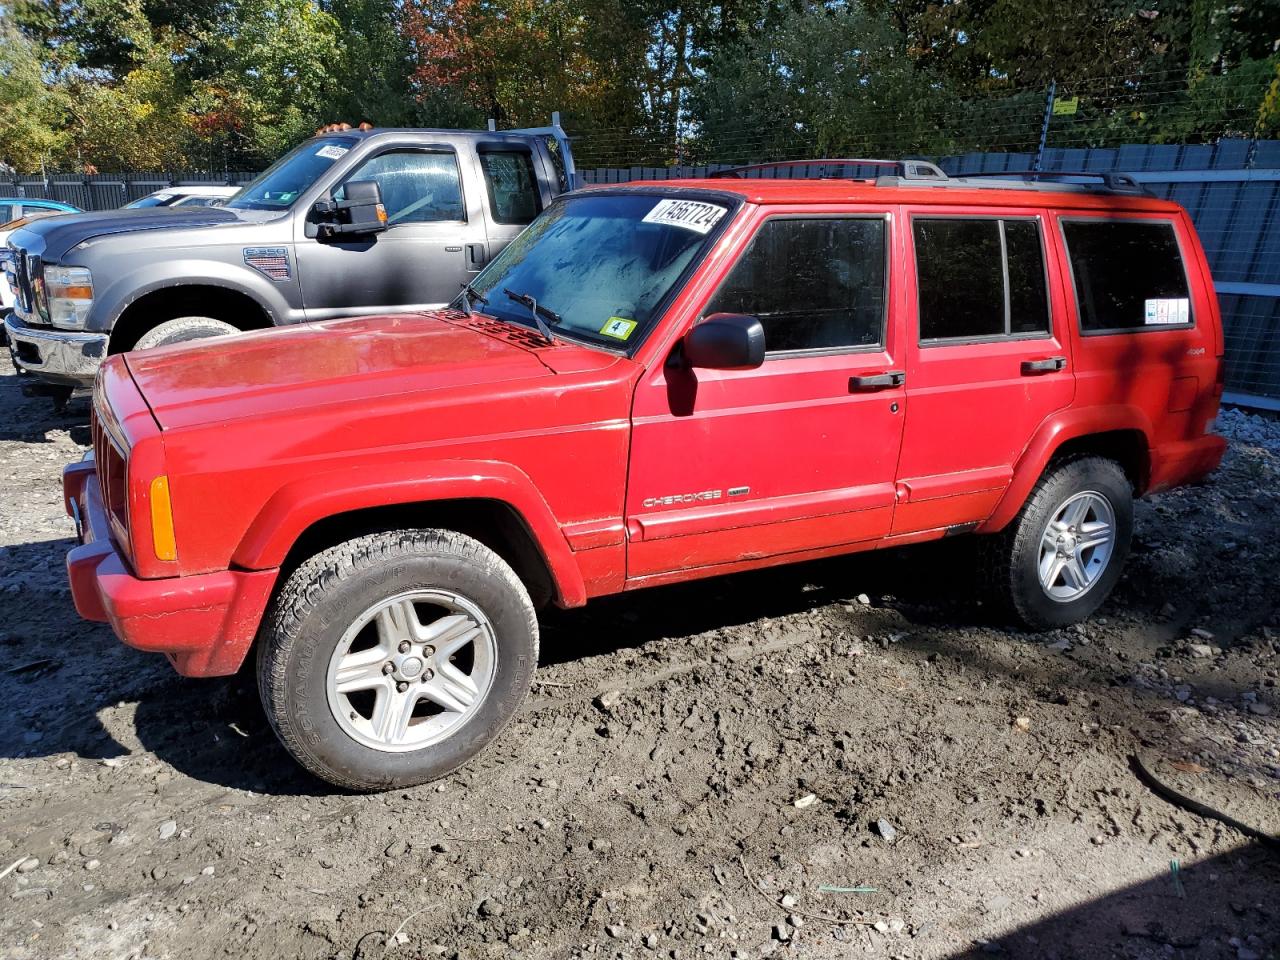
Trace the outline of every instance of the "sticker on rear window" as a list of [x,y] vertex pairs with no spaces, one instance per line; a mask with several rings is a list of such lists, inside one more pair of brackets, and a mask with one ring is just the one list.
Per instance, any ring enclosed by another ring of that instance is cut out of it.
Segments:
[[624,341],[628,339],[637,325],[637,321],[621,317],[613,316],[600,328],[600,333]]
[[348,148],[330,144],[323,146],[317,150],[315,155],[321,157],[328,159],[335,160],[339,159],[348,152]]
[[1145,325],[1175,325],[1188,323],[1190,318],[1189,309],[1189,298],[1157,298],[1145,300]]
[[705,202],[675,199],[665,199],[658,202],[643,218],[643,222],[665,224],[695,231],[700,234],[707,234],[725,213],[728,208]]

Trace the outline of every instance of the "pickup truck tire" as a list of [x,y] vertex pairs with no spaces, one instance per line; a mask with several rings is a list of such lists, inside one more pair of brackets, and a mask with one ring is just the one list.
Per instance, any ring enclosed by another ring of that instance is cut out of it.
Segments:
[[240,333],[239,329],[228,323],[211,317],[197,316],[184,316],[165,321],[143,334],[134,346],[134,351],[205,338]]
[[272,605],[259,638],[257,669],[259,690],[268,720],[288,751],[316,776],[350,790],[375,791],[409,786],[442,777],[462,765],[501,732],[527,694],[538,657],[538,627],[530,597],[513,570],[492,550],[472,538],[451,531],[427,529],[372,534],[338,544],[306,560],[289,576]]
[[1120,577],[1130,546],[1133,522],[1133,496],[1130,482],[1119,464],[1103,457],[1083,456],[1051,465],[1036,485],[1015,521],[1001,534],[987,540],[987,570],[996,601],[1025,626],[1038,630],[1058,628],[1084,620],[1102,604]]

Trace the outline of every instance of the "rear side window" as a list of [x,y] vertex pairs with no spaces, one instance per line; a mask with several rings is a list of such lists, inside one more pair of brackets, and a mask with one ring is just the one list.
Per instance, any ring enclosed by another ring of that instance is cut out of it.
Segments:
[[521,151],[497,151],[485,150],[479,154],[484,174],[493,218],[500,224],[526,224],[532,221],[541,210],[541,199],[531,153]]
[[1041,335],[1049,332],[1049,309],[1040,223],[1033,220],[938,218],[914,218],[913,225],[918,280],[920,339],[924,341]]
[[1136,221],[1063,221],[1063,226],[1083,332],[1116,331],[1191,325],[1191,315],[1187,278],[1174,228],[1170,222]]
[[708,306],[703,315],[725,312],[757,316],[764,326],[767,353],[876,346],[882,342],[886,297],[886,221],[881,218],[847,218],[815,219],[786,218],[769,220],[762,226]]

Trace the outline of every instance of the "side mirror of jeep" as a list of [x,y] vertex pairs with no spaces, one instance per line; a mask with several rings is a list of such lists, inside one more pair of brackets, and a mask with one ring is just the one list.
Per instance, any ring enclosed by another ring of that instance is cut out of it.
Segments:
[[313,212],[319,220],[318,235],[321,239],[339,236],[368,235],[386,231],[388,224],[387,213],[382,201],[379,184],[374,180],[354,180],[343,185],[344,200],[319,200],[313,206]]
[[688,366],[724,370],[757,368],[762,365],[765,353],[765,334],[760,320],[753,316],[724,313],[717,313],[707,317],[691,329],[683,340],[683,360]]

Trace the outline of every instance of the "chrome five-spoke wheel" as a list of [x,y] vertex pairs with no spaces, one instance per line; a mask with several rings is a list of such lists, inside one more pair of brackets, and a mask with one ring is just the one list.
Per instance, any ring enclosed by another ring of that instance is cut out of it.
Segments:
[[1054,512],[1043,532],[1040,543],[1038,568],[1041,587],[1051,599],[1064,603],[1076,600],[1092,589],[1107,568],[1114,548],[1116,531],[1115,513],[1108,499],[1099,492],[1085,491],[1070,497]]
[[418,750],[446,738],[476,712],[490,690],[497,666],[498,647],[493,626],[479,607],[461,595],[445,589],[425,589],[402,593],[375,604],[358,616],[335,647],[328,668],[326,687],[330,708],[341,729],[359,743],[378,751],[403,752]]

